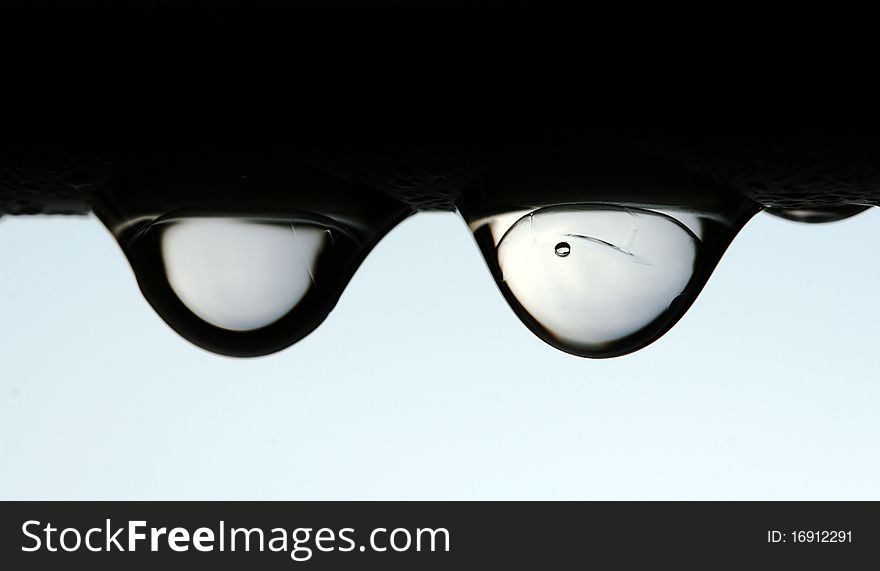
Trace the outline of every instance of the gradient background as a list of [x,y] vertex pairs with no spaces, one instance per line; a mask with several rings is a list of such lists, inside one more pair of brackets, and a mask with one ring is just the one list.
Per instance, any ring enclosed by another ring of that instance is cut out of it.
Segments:
[[880,373],[878,354],[880,210],[874,209],[851,220],[824,226],[807,226],[759,215],[742,231],[690,312],[662,339],[636,354],[603,362],[580,359],[549,348],[521,325],[498,292],[464,224],[452,214],[421,214],[402,223],[370,254],[327,321],[314,334],[282,353],[250,361],[214,356],[183,341],[160,320],[141,297],[126,261],[108,232],[94,218],[4,218],[0,220],[0,491],[1,499],[880,499]]

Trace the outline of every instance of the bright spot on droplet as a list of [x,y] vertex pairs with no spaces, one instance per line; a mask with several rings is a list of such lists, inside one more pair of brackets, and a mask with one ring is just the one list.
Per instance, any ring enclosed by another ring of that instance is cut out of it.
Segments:
[[314,285],[313,268],[321,252],[328,246],[330,239],[327,229],[312,225],[204,217],[169,222],[161,234],[161,253],[170,286],[182,302],[196,315],[208,323],[224,329],[243,331],[258,329],[277,321],[297,305]]
[[[497,247],[497,260],[503,280],[520,305],[557,340],[574,348],[599,351],[609,347],[615,342],[638,332],[658,318],[686,288],[694,272],[699,240],[684,226],[666,215],[645,210],[609,206],[575,205],[544,208],[522,217],[505,234]],[[558,263],[558,257],[566,257],[565,264]]]

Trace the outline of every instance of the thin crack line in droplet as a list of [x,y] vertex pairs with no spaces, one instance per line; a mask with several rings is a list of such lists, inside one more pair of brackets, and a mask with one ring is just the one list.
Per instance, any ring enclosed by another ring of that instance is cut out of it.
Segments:
[[579,234],[563,234],[571,238],[578,238],[612,249],[617,253],[622,254],[630,258],[635,263],[651,266],[655,265],[644,258],[611,243],[597,238]]
[[291,223],[290,226],[293,232],[297,246],[298,251],[301,257],[301,259],[307,270],[311,280],[313,286],[317,288],[317,285],[310,266],[306,259],[296,230],[294,224]]
[[631,252],[636,236],[638,232],[638,227],[632,228],[631,229],[626,245],[624,247],[624,251]]

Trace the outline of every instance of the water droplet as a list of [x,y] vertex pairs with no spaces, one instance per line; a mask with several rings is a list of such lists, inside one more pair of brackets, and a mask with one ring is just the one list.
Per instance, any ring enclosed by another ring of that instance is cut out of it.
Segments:
[[674,325],[693,303],[736,233],[758,209],[754,204],[734,196],[731,200],[696,207],[659,202],[650,204],[566,203],[550,204],[530,210],[494,208],[495,214],[483,214],[493,205],[471,203],[462,209],[501,292],[521,321],[543,340],[556,348],[582,357],[603,358],[619,356],[638,350],[658,339]]
[[582,357],[601,358],[621,356],[649,345],[671,329],[694,302],[726,249],[743,226],[761,207],[737,190],[724,187],[672,160],[640,152],[621,150],[567,154],[561,153],[524,157],[517,155],[502,157],[486,168],[478,181],[463,190],[456,205],[473,233],[498,287],[517,316],[537,336],[557,349]]
[[767,208],[766,212],[773,215],[787,220],[804,223],[826,223],[838,221],[854,216],[870,208],[870,206],[860,205],[846,205],[842,206],[822,207],[788,208]]
[[236,357],[255,357],[282,350],[314,331],[325,320],[366,255],[388,231],[411,213],[409,207],[373,189],[345,181],[313,168],[285,161],[261,153],[179,158],[168,163],[139,165],[121,179],[115,180],[97,200],[94,210],[119,243],[129,261],[145,299],[169,326],[189,341],[209,351]]
[[128,245],[127,251],[145,297],[165,321],[190,341],[211,351],[234,356],[253,356],[271,353],[287,346],[309,333],[326,317],[363,255],[363,246],[349,233],[332,223],[306,217],[187,214],[159,218],[141,231]]
[[[686,289],[694,273],[699,241],[686,227],[665,214],[637,209],[595,205],[591,206],[562,206],[543,208],[522,217],[508,229],[497,246],[497,263],[505,286],[528,316],[561,344],[585,352],[599,352],[639,332],[659,318]],[[563,266],[555,263],[556,256],[571,257]],[[549,245],[554,245],[555,256],[549,255]]]

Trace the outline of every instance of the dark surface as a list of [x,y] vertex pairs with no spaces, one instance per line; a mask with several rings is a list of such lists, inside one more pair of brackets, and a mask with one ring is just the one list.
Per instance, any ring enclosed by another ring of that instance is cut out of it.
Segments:
[[[827,150],[822,154],[780,150],[764,155],[755,154],[747,147],[739,154],[720,154],[708,149],[683,151],[674,160],[695,172],[706,174],[724,186],[738,190],[766,207],[788,208],[851,205],[880,205],[880,164],[849,155],[837,156]],[[84,214],[90,211],[94,193],[137,161],[133,156],[113,153],[84,155],[34,151],[26,154],[5,155],[0,164],[0,212],[7,214]],[[345,180],[361,183],[387,193],[417,210],[451,210],[463,189],[483,171],[484,164],[472,158],[458,160],[427,155],[419,157],[345,161],[334,159],[308,161]]]
[[812,23],[788,14],[780,26],[765,14],[683,15],[672,11],[564,12],[540,4],[481,2],[463,6],[396,3],[298,5],[272,9],[243,2],[150,2],[32,6],[26,13],[4,13],[4,79],[0,149],[0,213],[87,213],[94,191],[147,162],[197,154],[270,151],[294,165],[314,164],[334,175],[387,192],[417,210],[450,209],[461,190],[487,166],[499,161],[524,165],[541,156],[591,157],[611,150],[647,153],[708,176],[771,207],[880,204],[880,169],[872,34],[851,22],[836,22],[828,13]]

